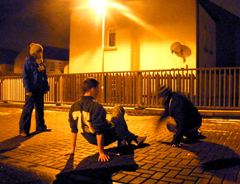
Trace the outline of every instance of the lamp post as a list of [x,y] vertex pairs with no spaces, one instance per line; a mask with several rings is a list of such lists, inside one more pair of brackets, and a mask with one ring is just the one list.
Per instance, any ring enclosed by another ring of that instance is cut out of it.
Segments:
[[101,86],[102,90],[102,102],[105,102],[104,88],[105,84],[104,77],[104,49],[105,43],[104,45],[105,37],[105,10],[106,12],[105,4],[102,11],[102,80],[101,84],[102,82],[102,88]]
[[105,7],[105,5],[102,12],[102,72],[104,72],[104,47],[105,45],[104,46],[105,34],[105,9],[106,11]]
[[103,102],[105,101],[104,88],[105,84],[104,77],[104,49],[105,43],[104,45],[105,35],[105,18],[106,6],[107,0],[90,0],[90,4],[95,10],[98,14],[101,14],[102,22],[102,59],[101,57],[102,63],[102,74],[101,85],[102,101]]

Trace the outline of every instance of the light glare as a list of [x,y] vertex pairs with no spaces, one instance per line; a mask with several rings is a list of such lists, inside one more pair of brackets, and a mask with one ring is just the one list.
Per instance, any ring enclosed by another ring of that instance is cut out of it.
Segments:
[[105,6],[107,2],[107,0],[90,0],[90,6],[99,14],[105,10]]

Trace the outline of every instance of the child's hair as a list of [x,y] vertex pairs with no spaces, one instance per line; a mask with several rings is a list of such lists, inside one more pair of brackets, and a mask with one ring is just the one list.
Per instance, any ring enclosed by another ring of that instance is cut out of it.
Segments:
[[99,84],[100,83],[96,80],[92,78],[87,78],[87,80],[86,78],[82,84],[82,88],[83,94],[84,94],[93,88],[97,88]]
[[31,43],[30,46],[30,55],[32,55],[38,52],[43,52],[43,47],[39,44],[35,43]]
[[161,85],[159,89],[158,90],[157,94],[158,98],[162,97],[166,97],[170,95],[171,94],[171,90],[170,87],[166,87],[165,85]]

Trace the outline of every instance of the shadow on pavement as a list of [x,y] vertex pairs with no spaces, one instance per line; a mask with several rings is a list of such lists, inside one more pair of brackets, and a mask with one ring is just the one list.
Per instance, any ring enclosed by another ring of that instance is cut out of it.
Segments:
[[206,171],[217,170],[228,168],[234,167],[236,166],[240,166],[240,158],[228,158],[224,159],[219,159],[212,161],[208,161],[210,162],[203,163],[203,167]]
[[[79,183],[95,183],[108,184],[112,183],[112,175],[121,171],[137,171],[138,167],[134,160],[134,150],[140,148],[132,145],[127,147],[117,148],[112,148],[106,150],[111,158],[109,162],[99,162],[98,159],[98,153],[97,153],[82,160],[77,166],[74,170],[70,171],[69,170],[73,169],[73,165],[74,157],[73,155],[69,157],[68,161],[64,169],[56,177],[57,179],[52,184],[74,183],[72,184]],[[146,143],[143,147],[148,146]]]
[[0,143],[0,154],[4,153],[8,151],[10,151],[19,147],[21,144],[22,143],[25,141],[26,141],[36,135],[40,133],[41,132],[34,132],[29,135],[30,136],[24,137],[20,135],[18,135],[12,138],[6,140]]
[[38,172],[30,170],[32,169],[22,167],[20,166],[13,165],[10,163],[1,163],[0,161],[0,183],[5,184],[17,184],[15,183],[22,184],[52,184],[52,183],[54,179],[52,175],[47,174],[43,172]]
[[[237,179],[238,173],[240,169],[240,156],[233,150],[228,147],[214,143],[208,142],[204,142],[200,141],[195,143],[187,144],[182,145],[179,149],[183,149],[191,152],[198,156],[200,162],[200,166],[202,170],[210,173],[213,175],[228,181],[235,182]],[[164,144],[170,145],[170,143],[168,142],[163,142],[159,141]]]

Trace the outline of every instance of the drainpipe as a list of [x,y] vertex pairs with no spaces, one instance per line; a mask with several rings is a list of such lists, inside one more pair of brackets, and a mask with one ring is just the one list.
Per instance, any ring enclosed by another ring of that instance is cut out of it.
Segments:
[[105,7],[104,10],[102,12],[102,79],[101,84],[102,84],[101,88],[102,96],[102,103],[105,103],[105,82],[104,77],[105,79],[104,74],[104,49],[105,43],[104,45],[105,37]]

